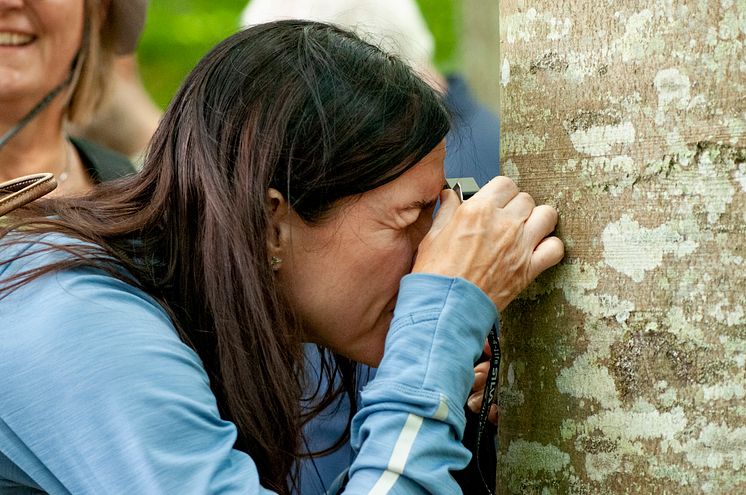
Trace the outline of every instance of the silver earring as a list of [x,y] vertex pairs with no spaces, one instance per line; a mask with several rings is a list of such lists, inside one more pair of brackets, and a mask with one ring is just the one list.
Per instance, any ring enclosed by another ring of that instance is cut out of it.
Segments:
[[278,270],[282,262],[282,259],[276,256],[272,256],[270,262],[271,268],[274,270]]

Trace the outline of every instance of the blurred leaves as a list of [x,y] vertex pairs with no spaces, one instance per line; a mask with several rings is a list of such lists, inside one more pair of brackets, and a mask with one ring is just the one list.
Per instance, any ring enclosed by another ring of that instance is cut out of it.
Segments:
[[216,43],[237,31],[239,14],[243,6],[241,2],[220,0],[209,2],[201,0],[160,0],[150,3],[145,29],[138,50],[141,73],[146,87],[158,105],[165,107],[186,75],[206,52],[208,52]]
[[[246,3],[240,0],[158,0],[150,2],[147,21],[138,51],[141,73],[146,87],[159,106],[165,107],[186,75],[202,57],[217,43],[235,32],[238,28],[240,14]],[[435,61],[440,69],[449,70],[456,68],[457,34],[456,28],[457,0],[417,0],[436,41]]]

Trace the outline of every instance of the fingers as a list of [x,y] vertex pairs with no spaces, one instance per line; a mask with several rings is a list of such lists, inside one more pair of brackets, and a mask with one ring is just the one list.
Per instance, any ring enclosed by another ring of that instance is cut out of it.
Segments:
[[475,376],[474,385],[473,383],[472,392],[482,391],[485,388],[487,380],[487,376],[489,369],[489,362],[481,363],[474,368]]
[[557,237],[552,236],[543,239],[535,249],[531,258],[531,264],[529,268],[529,276],[533,279],[550,267],[559,263],[564,255],[564,243]]
[[483,391],[479,391],[470,395],[467,401],[467,406],[472,412],[477,413],[479,412],[482,404],[483,398]]
[[430,234],[434,236],[438,234],[449,222],[455,213],[457,209],[461,204],[458,195],[453,190],[445,189],[440,192],[440,206],[430,229]]
[[504,210],[514,216],[522,220],[525,220],[531,217],[535,208],[535,202],[531,195],[524,192],[520,192],[505,205]]
[[540,273],[560,261],[564,253],[564,245],[555,237],[549,237],[557,224],[557,212],[549,206],[536,206],[530,194],[520,193],[513,181],[504,177],[496,177],[462,205],[456,193],[450,189],[442,191],[440,197],[441,205],[430,230],[420,242],[412,270],[414,272],[432,273],[463,278],[477,285],[494,303],[500,311]]
[[[467,406],[472,413],[478,414],[481,408],[483,399],[483,393],[484,392],[480,391],[472,394],[469,398],[467,402]],[[496,425],[498,421],[498,408],[496,404],[492,404],[489,411],[488,416],[488,421]]]
[[499,176],[494,178],[478,191],[473,198],[489,197],[491,201],[495,201],[497,208],[504,208],[519,192],[519,190],[515,183],[509,178],[503,176]]
[[490,363],[488,362],[482,362],[475,366],[474,370],[475,374],[474,383],[472,389],[472,393],[467,401],[467,405],[472,412],[477,413],[479,412],[483,399],[484,390],[486,386]]
[[477,364],[474,369],[475,375],[474,383],[472,389],[472,393],[467,401],[467,405],[472,412],[478,412],[481,407],[484,391],[487,381],[487,377],[489,369],[489,361]]
[[[477,394],[473,394],[469,398],[467,403],[468,409],[477,415],[480,411],[482,402],[483,399],[481,393]],[[493,404],[490,406],[490,410],[488,414],[488,421],[495,425],[498,423],[498,418],[499,416],[497,404]]]
[[532,240],[534,246],[538,245],[540,241],[551,234],[556,227],[558,219],[558,213],[553,207],[546,205],[541,205],[534,208],[526,220],[524,230],[529,240]]
[[524,233],[531,246],[535,244],[528,272],[531,281],[544,271],[560,262],[564,255],[564,244],[558,237],[549,235],[555,230],[558,220],[558,213],[553,207],[546,205],[541,205],[534,208],[524,225]]

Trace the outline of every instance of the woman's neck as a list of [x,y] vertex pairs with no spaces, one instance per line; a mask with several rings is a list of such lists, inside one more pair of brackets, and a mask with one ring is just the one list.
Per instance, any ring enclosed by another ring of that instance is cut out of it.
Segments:
[[[69,162],[67,148],[68,144],[62,128],[61,116],[55,121],[44,111],[31,121],[5,144],[0,150],[0,182],[20,176],[43,172],[50,172],[57,175],[63,173]],[[14,126],[16,122],[8,122],[2,121],[0,125],[0,135],[5,133]]]

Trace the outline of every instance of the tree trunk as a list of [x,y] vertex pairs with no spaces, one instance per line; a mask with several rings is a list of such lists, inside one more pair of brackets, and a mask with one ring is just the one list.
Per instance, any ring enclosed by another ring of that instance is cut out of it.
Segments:
[[539,278],[503,315],[497,493],[564,494],[746,494],[746,70],[746,0],[574,1],[566,2],[503,0],[501,6],[502,170],[538,201],[556,206],[561,216],[558,232],[567,245],[564,263]]

